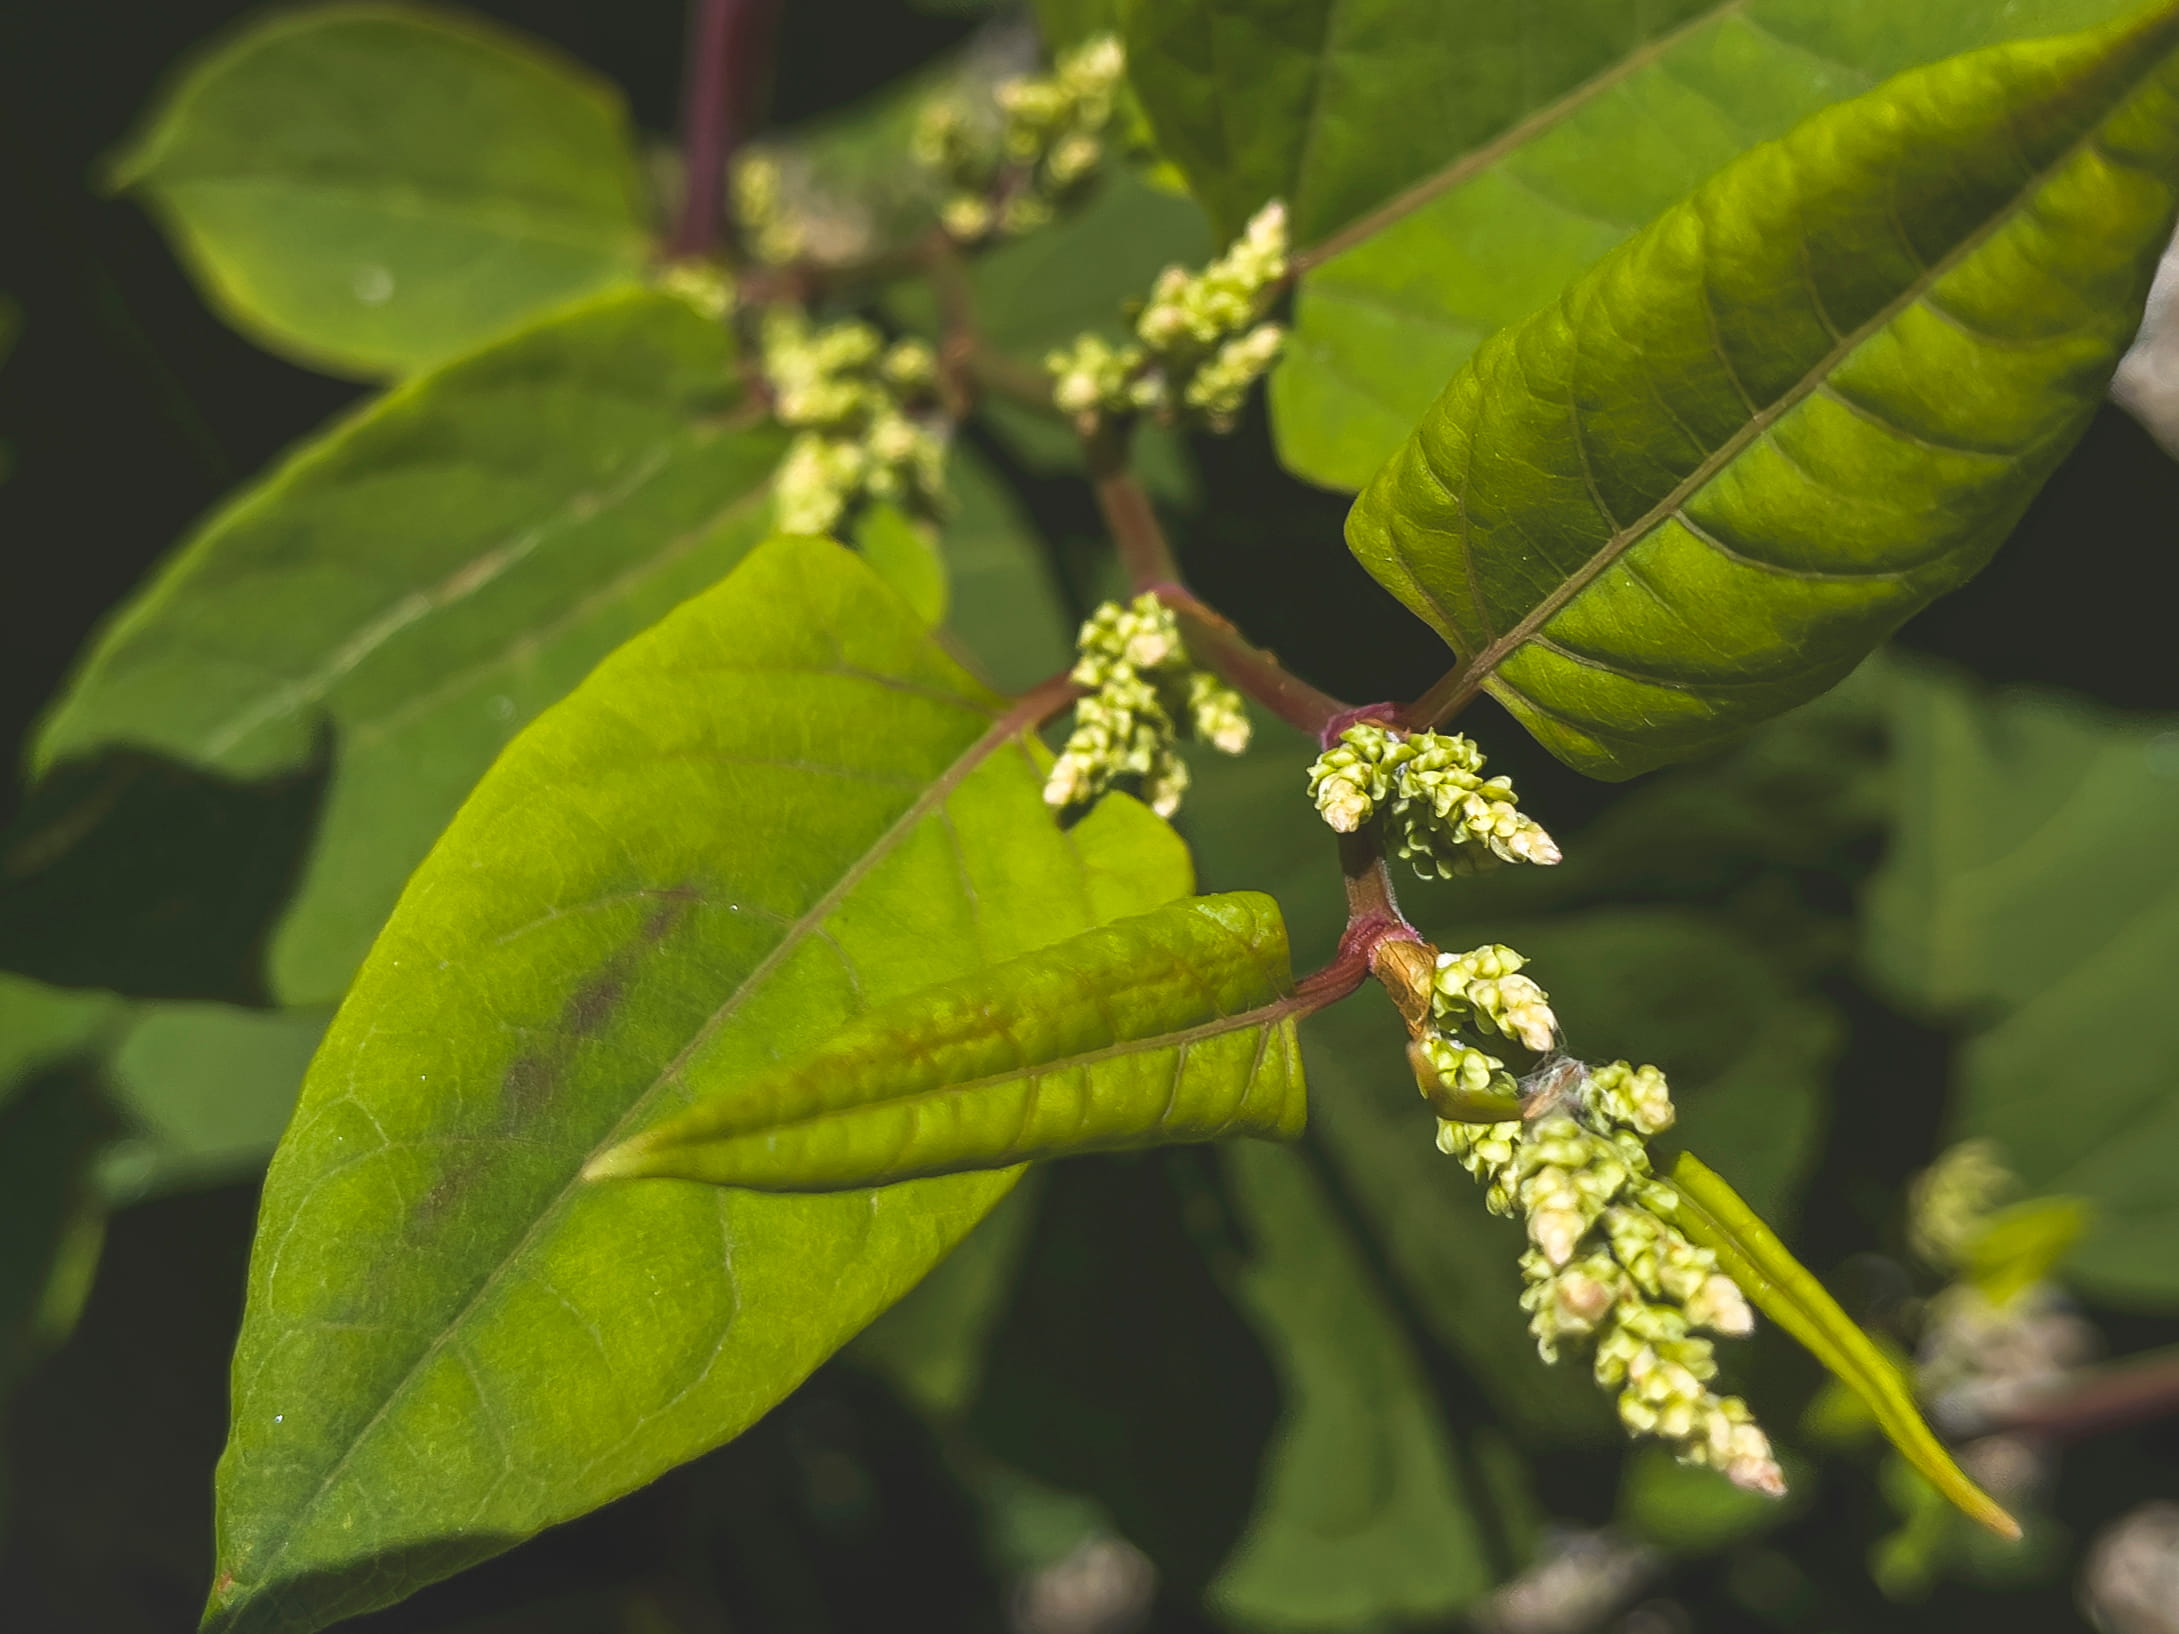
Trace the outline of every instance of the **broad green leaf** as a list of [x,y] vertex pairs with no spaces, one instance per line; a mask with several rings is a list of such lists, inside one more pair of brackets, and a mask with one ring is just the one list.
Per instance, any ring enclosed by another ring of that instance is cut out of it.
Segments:
[[854,544],[877,573],[900,595],[926,624],[935,627],[945,620],[949,591],[946,566],[933,533],[888,502],[878,502],[855,521]]
[[1669,1182],[1678,1199],[1674,1219],[1690,1239],[1716,1254],[1718,1262],[1754,1304],[1861,1397],[1898,1451],[1961,1511],[2002,1536],[2019,1538],[2019,1524],[1964,1474],[1922,1418],[1907,1377],[1852,1320],[1725,1181],[1690,1152],[1682,1152],[1673,1165]]
[[464,351],[544,308],[637,278],[650,246],[633,134],[617,91],[536,43],[457,14],[398,4],[343,4],[303,8],[254,21],[188,68],[113,170],[116,185],[140,192],[164,223],[206,294],[238,328],[272,349],[333,372],[368,376],[409,372]]
[[1552,308],[1484,344],[1357,502],[1347,532],[1356,556],[1463,656],[1449,702],[1485,686],[1555,754],[1582,771],[1618,779],[1715,745],[1840,679],[1902,619],[1977,571],[2091,416],[2137,322],[2179,189],[2179,12],[2165,7],[2144,22],[1950,60],[1827,111],[1738,161],[1587,274]]
[[[1461,23],[1525,41],[1519,74],[1505,71],[1505,44],[1482,60],[1497,82],[1448,118],[1406,126],[1405,143],[1427,145],[1428,163],[1381,193],[1361,187],[1369,207],[1305,238],[1292,337],[1270,388],[1280,455],[1298,473],[1333,487],[1360,488],[1401,442],[1452,373],[1487,335],[1541,307],[1593,262],[1732,158],[1834,101],[1868,90],[1888,75],[1972,48],[2086,27],[2133,9],[2132,0],[1718,0],[1653,8],[1599,6],[1591,0],[1505,0],[1465,10]],[[1361,54],[1334,61],[1327,51],[1317,66],[1330,112],[1343,81],[1365,96],[1383,71]],[[1352,149],[1365,170],[1379,158],[1376,143]]]
[[849,1342],[842,1356],[882,1377],[905,1399],[933,1419],[955,1422],[967,1410],[982,1379],[987,1344],[1017,1277],[1034,1220],[1042,1171],[1033,1169],[925,1279]]
[[1131,801],[1107,801],[1070,830],[1051,823],[1039,796],[1046,755],[1024,732],[1036,706],[1012,707],[964,674],[859,558],[819,539],[779,539],[620,651],[510,744],[415,875],[327,1035],[268,1178],[237,1364],[233,1433],[220,1467],[219,1572],[208,1617],[218,1630],[307,1630],[391,1600],[633,1488],[740,1431],[921,1276],[1010,1186],[1007,1172],[953,1176],[864,1192],[786,1196],[683,1185],[582,1185],[582,1166],[641,1126],[816,1046],[865,1009],[1184,893],[1188,867],[1171,833]]
[[2179,1208],[2171,1177],[2179,1160],[2179,1015],[2164,994],[2179,957],[2179,856],[2171,842],[2179,803],[2179,719],[2119,717],[2058,693],[1984,694],[1965,680],[1924,670],[1901,676],[1894,697],[1899,810],[1887,860],[1869,895],[1864,954],[1879,989],[1910,1008],[1963,1026],[1949,1137],[1991,1137],[2030,1195],[2075,1196],[2091,1207],[2088,1235],[2066,1261],[2065,1275],[2107,1299],[2169,1307],[2179,1300],[2179,1269],[2172,1252]]
[[110,1096],[129,1125],[122,1139],[102,1155],[99,1178],[110,1199],[120,1202],[251,1176],[263,1168],[288,1120],[308,1064],[324,1032],[328,1017],[321,1011],[265,1012],[215,1004],[170,1004],[142,1006],[104,1065]]
[[112,749],[148,749],[224,776],[264,779],[308,763],[328,727],[334,764],[316,845],[269,952],[271,994],[288,1006],[337,1000],[406,878],[499,749],[603,655],[732,566],[769,526],[768,478],[782,444],[740,404],[727,336],[670,296],[630,291],[601,298],[392,391],[308,445],[212,516],[105,631],[39,735],[34,759],[41,772]]
[[968,1170],[1005,1168],[1036,1159],[1248,1135],[1294,1140],[1307,1117],[1295,1029],[1303,1001],[1295,999],[1285,935],[1275,902],[1260,893],[1233,893],[1164,905],[876,1006],[837,1028],[814,1049],[709,1095],[688,1111],[605,1152],[583,1171],[591,1181],[669,1178],[787,1193],[849,1190]]
[[1451,1435],[1429,1392],[1422,1369],[1351,1238],[1300,1155],[1251,1142],[1223,1152],[1225,1173],[1254,1252],[1238,1274],[1240,1303],[1258,1326],[1280,1375],[1282,1406],[1250,1525],[1210,1588],[1209,1602],[1222,1619],[1255,1630],[1305,1630],[1397,1626],[1441,1620],[1489,1588],[1493,1574],[1453,1461]]

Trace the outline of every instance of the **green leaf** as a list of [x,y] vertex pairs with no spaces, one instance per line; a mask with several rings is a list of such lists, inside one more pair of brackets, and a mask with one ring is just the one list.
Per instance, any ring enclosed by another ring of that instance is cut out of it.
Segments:
[[900,595],[926,624],[935,627],[945,619],[949,594],[946,566],[933,534],[890,503],[880,502],[868,508],[855,522],[854,543],[875,571]]
[[2106,1299],[2168,1307],[2179,1301],[2179,1270],[2171,1251],[2179,1216],[2170,1177],[2179,1161],[2179,1016],[2164,994],[2179,954],[2179,859],[2171,843],[2173,803],[2179,798],[2179,719],[2120,717],[2059,693],[1984,694],[1964,679],[1922,669],[1901,675],[1893,695],[1899,801],[1892,844],[1868,897],[1865,955],[1879,989],[1919,1013],[1953,1019],[1964,1028],[1949,1137],[1991,1137],[2031,1194],[2084,1198],[2093,1212],[2087,1237],[2068,1259],[2065,1274]]
[[636,279],[648,252],[647,212],[629,120],[616,91],[575,64],[522,37],[465,17],[399,4],[315,6],[254,21],[188,69],[114,168],[114,184],[140,192],[164,224],[205,293],[234,325],[273,350],[332,372],[368,376],[409,372],[466,350],[544,308]]
[[0,1105],[4,1105],[22,1084],[52,1066],[98,1053],[106,1036],[121,1019],[123,1005],[109,993],[58,988],[0,973]]
[[[1215,1148],[1175,1147],[1146,1153],[1105,1155],[1053,1164],[1043,1171],[1044,1195],[1011,1302],[991,1341],[977,1398],[965,1426],[977,1450],[1041,1487],[1095,1499],[1118,1532],[1153,1559],[1169,1594],[1190,1601],[1212,1580],[1249,1524],[1278,1411],[1278,1380],[1238,1299],[1233,1274],[1242,1245]],[[1085,1507],[1024,1500],[1003,1478],[987,1496],[1001,1551],[1020,1560],[1036,1531],[1063,1547],[1079,1538]]]
[[605,1152],[585,1167],[586,1180],[670,1178],[788,1193],[849,1190],[968,1170],[1005,1168],[1036,1159],[1248,1135],[1291,1140],[1307,1116],[1294,1026],[1297,1011],[1285,934],[1275,902],[1256,892],[1185,900],[1109,924],[870,1009],[834,1031],[814,1049],[706,1097],[690,1110]]
[[768,478],[782,448],[778,433],[741,408],[726,334],[670,296],[631,291],[604,297],[394,390],[299,451],[212,516],[108,627],[40,733],[34,755],[40,771],[116,748],[148,749],[230,778],[265,779],[310,762],[328,726],[336,758],[315,847],[269,952],[271,995],[288,1006],[337,1000],[411,870],[499,749],[608,651],[730,568],[769,526]]
[[1074,626],[1056,580],[1048,549],[990,464],[968,447],[956,446],[949,457],[948,489],[953,508],[942,530],[940,545],[950,586],[949,632],[966,648],[981,675],[1004,691],[1023,690],[1074,664]]
[[1674,1219],[1692,1241],[1715,1252],[1719,1263],[1752,1302],[1861,1397],[1898,1451],[1961,1511],[2003,1537],[2020,1537],[2019,1523],[1967,1477],[1921,1417],[1909,1381],[1723,1179],[1691,1153],[1682,1152],[1673,1165],[1669,1183],[1679,1199]]
[[1372,1280],[1365,1261],[1300,1154],[1254,1143],[1227,1148],[1221,1155],[1238,1216],[1254,1248],[1238,1277],[1240,1302],[1265,1340],[1280,1376],[1282,1407],[1250,1525],[1210,1588],[1210,1605],[1223,1619],[1256,1630],[1305,1630],[1397,1626],[1441,1620],[1488,1589],[1493,1575],[1451,1456],[1451,1439],[1412,1349]]
[[1105,801],[1071,830],[1052,824],[1039,795],[1048,756],[1023,734],[1039,705],[1008,706],[964,674],[861,560],[824,540],[779,539],[629,645],[509,745],[415,875],[327,1036],[268,1177],[235,1376],[234,1431],[220,1468],[219,1570],[208,1621],[217,1629],[303,1631],[384,1603],[625,1492],[737,1433],[928,1270],[1010,1186],[1009,1173],[953,1176],[865,1192],[784,1196],[692,1186],[584,1186],[581,1167],[644,1123],[816,1046],[865,1009],[1184,893],[1189,871],[1175,838],[1133,801]]
[[1556,755],[1590,774],[1619,779],[1714,745],[1835,683],[1908,614],[1977,571],[2091,416],[2132,333],[2174,213],[2179,161],[2179,13],[2166,6],[2145,22],[1954,59],[1816,116],[1783,140],[1752,151],[1587,274],[1551,309],[1485,343],[1349,514],[1348,543],[1374,575],[1444,636],[1465,661],[1446,703],[1486,686]]
[[905,1399],[931,1418],[956,1422],[973,1401],[983,1377],[987,1344],[1016,1280],[1034,1221],[1042,1171],[1032,1169],[925,1279],[848,1343],[842,1356],[884,1378]]
[[143,1006],[104,1065],[112,1100],[130,1125],[125,1137],[102,1156],[101,1182],[111,1200],[122,1202],[252,1176],[261,1170],[280,1137],[328,1018],[322,1011],[264,1012],[212,1003]]
[[[1496,35],[1497,56],[1460,42],[1452,74],[1481,71],[1493,82],[1438,120],[1402,126],[1408,155],[1428,160],[1381,193],[1362,187],[1368,209],[1304,238],[1294,329],[1271,388],[1276,436],[1284,461],[1311,481],[1358,489],[1410,431],[1450,375],[1487,335],[1543,306],[1593,262],[1738,154],[1892,74],[1971,48],[2087,27],[2132,9],[2133,0],[1915,0],[1722,0],[1648,8],[1595,5],[1592,0],[1502,0],[1464,9],[1461,24]],[[1380,72],[1360,56],[1319,62],[1329,112],[1343,83],[1365,96]],[[1373,146],[1355,149],[1365,171],[1378,156]],[[1520,72],[1505,67],[1507,48],[1519,51]]]

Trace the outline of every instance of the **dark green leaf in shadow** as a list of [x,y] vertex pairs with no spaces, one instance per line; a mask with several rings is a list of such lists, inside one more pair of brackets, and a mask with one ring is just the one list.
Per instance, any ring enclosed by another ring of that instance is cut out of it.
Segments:
[[108,744],[53,768],[32,788],[0,846],[0,963],[57,984],[108,988],[140,997],[261,1002],[265,995],[265,944],[303,869],[327,795],[329,747],[322,739],[308,748],[302,765],[256,777],[234,777],[158,754]]
[[1723,741],[1834,683],[1913,610],[1976,572],[2092,415],[2130,337],[2179,197],[2179,13],[2167,7],[2124,27],[1982,52],[1908,74],[1744,156],[1593,269],[1550,309],[1485,343],[1358,501],[1347,524],[1354,553],[1464,658],[1449,704],[1485,686],[1557,756],[1591,774],[1619,779]]
[[813,1050],[708,1095],[688,1111],[605,1152],[583,1170],[586,1180],[678,1179],[788,1193],[842,1191],[1054,1157],[1250,1135],[1293,1140],[1307,1117],[1295,1029],[1297,1012],[1284,928],[1272,898],[1254,892],[1188,899],[1123,919],[875,1007],[836,1028]]
[[303,1631],[380,1604],[630,1490],[737,1433],[922,1276],[1012,1184],[1006,1172],[953,1176],[864,1192],[788,1196],[697,1186],[583,1186],[581,1167],[642,1125],[814,1047],[867,1008],[1184,893],[1189,873],[1177,840],[1134,802],[1108,800],[1067,831],[1051,822],[1039,796],[1047,755],[1022,733],[1038,706],[1009,707],[966,675],[857,556],[819,539],[779,539],[618,653],[507,748],[414,877],[328,1034],[270,1172],[237,1363],[233,1435],[219,1471],[221,1567],[208,1616],[217,1629]]
[[99,1052],[122,1018],[125,1006],[110,993],[59,988],[0,974],[0,1107],[25,1083],[41,1072],[69,1060],[87,1058]]
[[1072,665],[1074,632],[1046,546],[990,464],[970,448],[956,445],[949,459],[948,488],[953,507],[941,533],[941,549],[951,589],[947,630],[966,649],[977,671],[1002,690],[1023,690]]
[[650,245],[632,131],[616,90],[536,43],[453,13],[395,4],[309,6],[252,22],[189,67],[112,170],[115,185],[141,192],[167,228],[206,295],[234,325],[273,350],[334,372],[369,376],[409,372],[467,350],[539,310],[638,277]]
[[1756,1308],[1786,1331],[1866,1403],[1886,1437],[1913,1466],[1963,1512],[2001,1536],[2018,1539],[2019,1524],[1962,1472],[1918,1411],[1909,1380],[1721,1177],[1690,1152],[1681,1152],[1670,1173],[1670,1184],[1678,1199],[1673,1219],[1693,1242],[1710,1250]]
[[256,1188],[237,1187],[164,1199],[112,1215],[95,1279],[75,1331],[23,1381],[5,1426],[5,1521],[0,1523],[0,1568],[9,1586],[9,1620],[41,1634],[169,1634],[191,1627],[210,1565],[211,1495],[205,1476],[225,1434],[226,1392]]
[[68,1336],[74,1325],[97,1264],[105,1211],[93,1179],[94,1160],[115,1126],[86,1065],[80,1062],[52,1066],[18,1081],[0,1114],[0,1403],[4,1401],[33,1358]]
[[[663,294],[611,294],[396,389],[301,449],[213,515],[107,629],[41,731],[35,760],[48,769],[117,745],[152,750],[230,778],[263,779],[306,764],[329,722],[336,759],[317,843],[269,954],[271,996],[296,1006],[337,1000],[411,870],[493,757],[539,710],[565,693],[601,656],[728,569],[769,527],[768,481],[781,440],[741,405],[729,339],[717,325]],[[221,989],[167,989],[182,996],[220,996]]]
[[1210,1605],[1223,1619],[1254,1630],[1339,1630],[1431,1622],[1448,1616],[1489,1588],[1492,1574],[1455,1466],[1451,1437],[1405,1336],[1373,1284],[1369,1269],[1299,1154],[1249,1143],[1222,1152],[1228,1191],[1253,1251],[1238,1276],[1239,1303],[1261,1334],[1280,1377],[1282,1406],[1250,1524],[1210,1588]]
[[1241,1250],[1210,1152],[1183,1147],[1146,1155],[1078,1159],[1053,1165],[1011,1305],[992,1340],[969,1428],[981,1450],[1047,1486],[1096,1498],[1121,1533],[1148,1554],[1179,1596],[1192,1599],[1211,1580],[1247,1526],[1278,1405],[1277,1378],[1231,1291]]
[[1893,843],[1868,898],[1865,953],[1879,989],[1911,1009],[1954,1020],[1965,1029],[1949,1136],[1993,1138],[2029,1194],[2084,1199],[2093,1215],[2086,1237],[2067,1259],[2064,1275],[2108,1300],[2167,1308],[2179,1302],[2179,1195],[2171,1181],[2179,1158],[2179,1013],[2167,999],[2171,972],[2179,966],[2179,850],[2171,843],[2179,804],[2179,719],[2118,716],[2059,693],[1985,694],[1965,679],[1922,669],[1900,676],[1894,699],[1899,802]]
[[[1461,10],[1466,28],[1530,40],[1517,74],[1498,56],[1461,41],[1462,71],[1487,76],[1486,90],[1443,120],[1403,124],[1407,143],[1428,145],[1428,167],[1367,198],[1367,211],[1305,235],[1293,333],[1269,388],[1280,455],[1299,474],[1334,487],[1359,489],[1404,439],[1451,374],[1490,333],[1539,309],[1595,261],[1734,157],[1832,102],[1870,89],[1884,77],[1970,48],[2081,29],[2132,9],[2135,0],[1913,0],[1720,0],[1643,9],[1578,0],[1504,0]],[[1320,58],[1328,109],[1370,89],[1374,64]],[[1373,142],[1355,151],[1365,165],[1402,150]],[[1248,84],[1231,74],[1232,95],[1247,96]]]

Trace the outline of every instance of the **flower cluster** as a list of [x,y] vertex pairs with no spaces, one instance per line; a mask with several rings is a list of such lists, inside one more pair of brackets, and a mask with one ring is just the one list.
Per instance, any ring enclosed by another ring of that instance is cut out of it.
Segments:
[[1091,691],[1077,703],[1074,727],[1047,781],[1043,797],[1054,809],[1089,802],[1123,775],[1139,779],[1145,800],[1163,817],[1176,811],[1188,782],[1188,771],[1174,749],[1183,727],[1224,753],[1239,754],[1248,745],[1251,726],[1239,693],[1190,661],[1173,614],[1154,594],[1143,594],[1127,605],[1105,602],[1081,628],[1072,680]]
[[1425,877],[1452,877],[1507,860],[1556,865],[1562,854],[1548,832],[1517,809],[1517,798],[1508,778],[1483,778],[1484,756],[1466,736],[1431,733],[1402,734],[1380,723],[1365,721],[1342,732],[1340,743],[1319,756],[1309,770],[1309,792],[1326,822],[1338,832],[1354,832],[1381,810],[1387,817],[1390,847]]
[[1176,265],[1165,268],[1134,321],[1135,341],[1116,347],[1091,333],[1048,355],[1056,407],[1079,420],[1147,412],[1165,423],[1186,421],[1229,430],[1250,389],[1278,357],[1285,333],[1279,324],[1259,321],[1287,273],[1288,237],[1285,207],[1275,200],[1258,212],[1226,254],[1195,275]]
[[[1486,1203],[1497,1214],[1522,1216],[1531,1245],[1521,1259],[1530,1329],[1546,1362],[1569,1340],[1594,1337],[1593,1375],[1600,1387],[1617,1392],[1618,1415],[1631,1433],[1664,1440],[1684,1462],[1715,1468],[1743,1488],[1777,1496],[1785,1487],[1769,1441],[1742,1400],[1716,1394],[1714,1346],[1703,1332],[1738,1337],[1753,1331],[1753,1315],[1738,1286],[1672,1223],[1676,1195],[1653,1177],[1644,1141],[1673,1121],[1668,1086],[1658,1069],[1615,1062],[1595,1070],[1557,1056],[1523,1086],[1527,1116],[1492,1125],[1440,1120],[1437,1144],[1486,1186]],[[1449,965],[1479,970],[1503,963],[1504,949],[1486,948]],[[1539,1029],[1549,1007],[1519,995],[1497,1012],[1501,1025],[1527,1004],[1542,1006],[1527,1019]],[[1466,977],[1460,1001],[1478,1019],[1491,1011],[1468,996],[1475,986],[1507,977]]]
[[866,498],[888,500],[921,514],[936,512],[943,500],[946,421],[935,410],[936,364],[929,347],[909,339],[887,346],[876,330],[856,320],[815,329],[801,310],[783,304],[765,310],[761,333],[763,364],[779,421],[798,431],[778,474],[777,521],[782,531],[821,533],[831,530],[853,506]]
[[1051,75],[1013,78],[997,85],[998,129],[959,97],[935,99],[922,110],[913,139],[916,158],[941,178],[946,190],[940,220],[947,234],[960,243],[975,243],[994,236],[1013,237],[1050,222],[1057,206],[1083,186],[1101,164],[1125,65],[1124,50],[1115,35],[1100,34],[1058,57]]

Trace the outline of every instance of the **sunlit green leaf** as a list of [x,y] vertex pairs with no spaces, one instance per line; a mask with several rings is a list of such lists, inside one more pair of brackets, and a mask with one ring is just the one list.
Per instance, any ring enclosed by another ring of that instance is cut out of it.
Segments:
[[508,747],[415,876],[327,1036],[269,1176],[237,1366],[233,1434],[220,1468],[220,1569],[209,1617],[220,1630],[305,1630],[387,1601],[620,1494],[738,1432],[921,1276],[1008,1188],[1006,1172],[945,1177],[863,1192],[788,1196],[683,1185],[581,1185],[581,1167],[643,1124],[815,1047],[867,1008],[1184,893],[1189,870],[1171,833],[1130,800],[1107,800],[1069,830],[1052,823],[1039,796],[1046,755],[1021,733],[1036,709],[1009,707],[965,674],[858,558],[824,541],[788,538],[754,553],[725,581],[622,649]]
[[213,515],[105,631],[39,735],[35,761],[43,769],[117,747],[146,748],[226,776],[264,778],[310,762],[318,735],[330,726],[334,767],[316,846],[269,953],[272,995],[292,1005],[337,999],[409,873],[500,747],[605,653],[727,570],[769,526],[768,478],[782,444],[743,409],[725,332],[671,297],[632,291],[605,297],[395,390],[309,444]]
[[2179,855],[2171,841],[2179,795],[2179,719],[2119,717],[2059,693],[1983,694],[1965,680],[1926,670],[1902,675],[1893,695],[1899,801],[1893,840],[1870,896],[1864,951],[1880,990],[1915,1011],[1958,1022],[1969,1033],[1954,1070],[1959,1088],[1949,1134],[1992,1138],[2030,1195],[2082,1198],[2093,1214],[2086,1237],[2065,1261],[2066,1274],[2109,1298],[2168,1306],[2179,1299],[2179,1264],[2171,1250],[2179,1214],[2171,1179],[2179,1159],[2179,1014],[2163,995],[2179,958]]
[[236,326],[277,351],[339,373],[400,374],[460,353],[539,310],[637,277],[649,248],[644,201],[628,117],[615,90],[534,42],[448,12],[391,3],[308,7],[257,20],[197,61],[171,89],[113,172],[116,184],[142,193],[168,228],[207,295]]
[[1965,1475],[1919,1414],[1910,1382],[1722,1178],[1691,1153],[1682,1152],[1673,1165],[1669,1181],[1678,1198],[1675,1221],[1691,1240],[1715,1253],[1719,1263],[1758,1309],[1779,1325],[1862,1398],[1899,1452],[1961,1511],[2001,1535],[2018,1538],[2021,1529],[2011,1516]]
[[[1732,158],[1833,101],[1865,91],[1886,76],[1969,48],[2083,28],[2134,8],[2134,0],[1726,0],[1638,8],[1583,0],[1501,0],[1460,9],[1458,23],[1490,43],[1455,41],[1445,77],[1477,73],[1486,84],[1438,120],[1403,122],[1398,141],[1324,145],[1309,148],[1309,175],[1327,169],[1333,154],[1367,208],[1306,232],[1293,335],[1271,388],[1277,442],[1288,465],[1316,482],[1358,489],[1404,438],[1451,374],[1487,335],[1543,306],[1591,263]],[[1316,69],[1327,117],[1395,78],[1359,49],[1332,58],[1330,31]],[[1377,49],[1424,46],[1409,8]],[[1229,72],[1230,95],[1247,97],[1251,82]],[[1423,166],[1378,170],[1391,155]]]
[[1441,1620],[1488,1588],[1492,1573],[1454,1461],[1451,1437],[1406,1337],[1390,1312],[1354,1242],[1298,1154],[1249,1143],[1223,1153],[1237,1213],[1253,1249],[1238,1277],[1241,1305],[1257,1324],[1280,1375],[1282,1406],[1250,1524],[1210,1589],[1210,1603],[1222,1618],[1254,1630],[1340,1630]]
[[1371,572],[1446,638],[1465,662],[1447,703],[1485,686],[1557,755],[1582,770],[1617,779],[1711,746],[1834,683],[1913,610],[1976,572],[2091,417],[2134,329],[2179,196],[2179,13],[2166,7],[2145,22],[1951,60],[1833,109],[1739,160],[1572,286],[1556,306],[1485,343],[1354,506],[1348,542]]
[[1041,1171],[1033,1169],[926,1278],[850,1342],[842,1356],[885,1378],[901,1396],[927,1415],[942,1420],[957,1419],[971,1403],[983,1374],[986,1346],[1019,1271],[1038,1200]]
[[1275,902],[1260,893],[1233,893],[1181,902],[1123,919],[881,1005],[838,1027],[815,1049],[707,1096],[688,1111],[605,1152],[584,1170],[591,1180],[678,1179],[780,1192],[837,1191],[1059,1156],[1248,1135],[1286,1139],[1298,1137],[1306,1114],[1295,1027],[1298,1012],[1284,931]]

